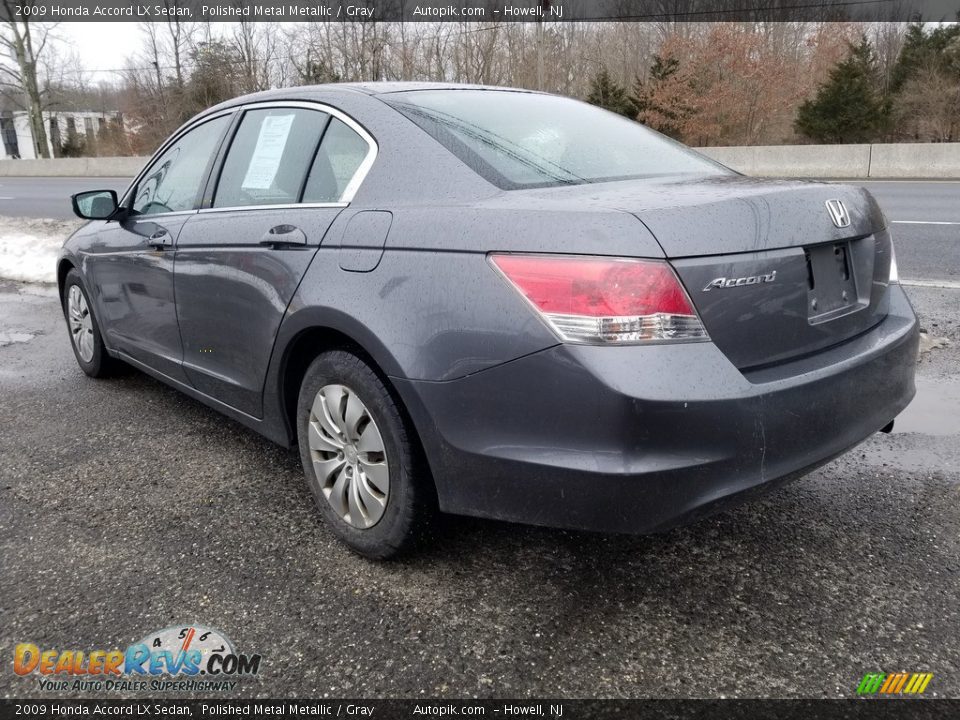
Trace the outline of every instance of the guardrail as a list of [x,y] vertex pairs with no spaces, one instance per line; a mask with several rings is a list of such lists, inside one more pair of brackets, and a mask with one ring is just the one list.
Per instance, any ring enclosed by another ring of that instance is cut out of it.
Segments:
[[[738,171],[751,176],[830,178],[850,179],[893,178],[960,179],[960,143],[901,143],[897,144],[799,145],[698,148],[701,152]],[[101,157],[97,158],[65,158],[46,160],[0,160],[0,177],[133,177],[148,160],[143,157]]]
[[699,151],[740,172],[751,176],[833,178],[851,179],[886,178],[960,179],[960,143],[898,143],[893,144],[807,145],[730,147],[714,147],[698,148]]

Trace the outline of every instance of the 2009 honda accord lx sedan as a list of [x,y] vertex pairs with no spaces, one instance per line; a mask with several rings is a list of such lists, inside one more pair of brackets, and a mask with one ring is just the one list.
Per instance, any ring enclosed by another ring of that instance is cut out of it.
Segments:
[[331,529],[354,550],[371,557],[388,558],[420,536],[434,510],[569,528],[645,534],[686,522],[762,486],[807,473],[889,424],[914,396],[917,320],[900,286],[887,222],[869,192],[852,186],[748,179],[630,120],[573,100],[523,90],[426,84],[360,84],[275,90],[231,100],[193,118],[164,144],[120,199],[109,190],[74,195],[75,212],[91,221],[67,241],[57,263],[61,296],[77,361],[88,375],[100,377],[122,362],[143,370],[283,445],[297,445],[317,504]]

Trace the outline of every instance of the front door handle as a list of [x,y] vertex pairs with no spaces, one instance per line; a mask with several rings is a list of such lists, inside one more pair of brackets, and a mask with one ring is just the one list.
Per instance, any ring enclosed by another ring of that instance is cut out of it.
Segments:
[[283,224],[274,227],[267,231],[261,239],[259,244],[274,248],[291,247],[302,247],[306,245],[307,239],[303,231],[293,225]]
[[161,228],[149,236],[148,240],[148,244],[153,247],[159,249],[171,246],[172,242],[169,232],[165,229]]

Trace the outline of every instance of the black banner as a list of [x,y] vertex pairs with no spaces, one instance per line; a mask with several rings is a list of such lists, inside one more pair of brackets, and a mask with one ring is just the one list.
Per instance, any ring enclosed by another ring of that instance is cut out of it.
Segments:
[[56,22],[109,21],[127,22],[164,21],[174,18],[186,21],[359,22],[401,21],[408,22],[461,22],[682,21],[911,21],[921,19],[927,21],[956,20],[960,14],[960,0],[479,0],[20,0],[4,0],[0,5],[0,19]]
[[397,699],[371,700],[326,699],[322,700],[278,699],[234,700],[165,700],[153,699],[118,701],[72,700],[8,700],[0,700],[0,718],[58,718],[81,717],[138,718],[165,717],[226,718],[252,718],[299,717],[356,719],[363,718],[493,718],[513,720],[524,718],[559,720],[644,720],[648,718],[773,720],[854,719],[917,718],[943,719],[960,717],[960,700],[873,700],[867,699],[845,700],[559,700],[537,699],[501,700],[401,700]]

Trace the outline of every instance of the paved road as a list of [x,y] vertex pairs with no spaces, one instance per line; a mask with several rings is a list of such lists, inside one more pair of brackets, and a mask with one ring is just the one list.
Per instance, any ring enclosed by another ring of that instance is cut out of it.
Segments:
[[764,499],[664,535],[642,538],[573,533],[454,518],[441,529],[432,550],[394,564],[367,563],[341,548],[318,520],[296,457],[138,372],[106,382],[87,379],[76,367],[55,298],[10,283],[0,286],[0,655],[7,659],[0,694],[41,695],[34,678],[17,678],[9,671],[14,643],[33,642],[45,648],[102,649],[125,647],[153,630],[195,621],[222,630],[242,652],[260,652],[264,659],[260,678],[241,682],[236,696],[571,697],[852,696],[864,672],[933,671],[927,695],[960,697],[960,419],[954,411],[960,399],[960,291],[914,287],[910,293],[927,329],[953,339],[953,346],[926,354],[920,366],[921,396],[898,422],[900,433],[874,436],[856,450]]
[[[901,274],[904,278],[943,281],[960,283],[960,182],[891,181],[887,182],[863,182],[878,198],[894,228]],[[0,215],[65,219],[74,217],[68,200],[71,194],[88,189],[111,188],[122,192],[130,181],[119,178],[0,178]]]
[[119,193],[126,189],[130,182],[130,178],[51,178],[29,177],[0,177],[0,215],[15,217],[66,219],[75,218],[71,207],[70,196],[81,191],[99,189],[114,189]]
[[850,183],[866,187],[876,196],[889,220],[898,223],[952,223],[960,228],[960,181],[892,181],[850,181]]
[[892,226],[901,276],[906,279],[944,281],[960,285],[960,182],[885,181],[859,183],[866,187],[876,196]]

